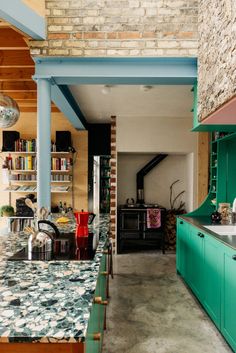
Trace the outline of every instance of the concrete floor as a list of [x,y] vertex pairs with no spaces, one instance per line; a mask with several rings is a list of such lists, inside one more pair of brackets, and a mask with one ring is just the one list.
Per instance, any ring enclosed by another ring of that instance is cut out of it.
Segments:
[[222,337],[196,300],[177,275],[175,269],[175,255],[171,254],[162,255],[158,252],[119,255],[114,258],[114,279],[110,281],[110,302],[107,310],[107,329],[104,339],[103,353],[219,353],[227,353],[232,351]]

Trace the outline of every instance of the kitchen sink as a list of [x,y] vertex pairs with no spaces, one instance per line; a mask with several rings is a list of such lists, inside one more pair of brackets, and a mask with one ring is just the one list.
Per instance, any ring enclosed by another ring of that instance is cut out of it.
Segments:
[[213,225],[207,226],[209,225],[204,225],[204,229],[205,228],[216,233],[220,235],[235,235],[236,237],[236,225]]

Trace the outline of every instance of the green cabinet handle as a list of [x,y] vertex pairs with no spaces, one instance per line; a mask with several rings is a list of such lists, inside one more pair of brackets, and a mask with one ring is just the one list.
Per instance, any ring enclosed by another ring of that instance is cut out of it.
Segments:
[[232,259],[236,261],[236,255],[234,255],[233,254]]
[[204,234],[200,232],[199,231],[197,235],[202,238],[204,238]]
[[180,221],[180,224],[183,224],[183,221]]

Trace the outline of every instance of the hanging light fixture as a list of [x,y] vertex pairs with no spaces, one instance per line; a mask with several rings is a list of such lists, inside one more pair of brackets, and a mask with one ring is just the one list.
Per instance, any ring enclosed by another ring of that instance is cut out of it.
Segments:
[[18,121],[20,114],[20,112],[18,104],[10,97],[6,95],[4,95],[0,93],[0,128],[7,128],[12,126]]

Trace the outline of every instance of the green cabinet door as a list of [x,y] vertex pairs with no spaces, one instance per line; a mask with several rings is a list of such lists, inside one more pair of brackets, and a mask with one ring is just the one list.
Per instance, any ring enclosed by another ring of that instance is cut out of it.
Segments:
[[186,269],[187,265],[186,262],[187,258],[186,256],[187,252],[188,234],[189,224],[185,221],[179,218],[177,218],[177,239],[176,260],[176,264],[177,270],[181,275],[184,279],[186,275]]
[[224,252],[223,263],[223,274],[222,297],[222,307],[221,326],[221,330],[224,336],[231,346],[236,352],[236,250],[234,250],[225,246]]
[[203,301],[202,303],[211,318],[214,322],[217,327],[220,328],[220,322],[221,300],[221,284],[222,272],[223,264],[222,247],[221,243],[205,233],[204,242],[204,261],[203,284]]
[[[100,353],[101,351],[101,345],[100,340],[96,340],[94,339],[94,335],[101,333],[100,328],[100,316],[101,304],[99,304],[93,303],[90,313],[90,315],[87,332],[86,337],[85,348],[86,346],[86,353]],[[100,296],[100,276],[98,276],[94,298]]]
[[187,259],[186,276],[186,280],[188,284],[191,288],[197,297],[201,300],[203,296],[203,282],[204,282],[203,278],[204,264],[203,257],[204,235],[199,229],[195,227],[190,225],[189,228],[189,234],[186,252]]
[[[100,292],[100,296],[102,299],[102,301],[106,301],[107,299],[107,256],[108,255],[104,254],[101,261],[99,278]],[[100,327],[100,331],[102,335],[102,337],[100,343],[101,347],[101,351],[102,351],[103,337],[105,321],[106,309],[106,305],[102,304],[100,304],[100,319],[99,317],[100,322],[99,323]]]

